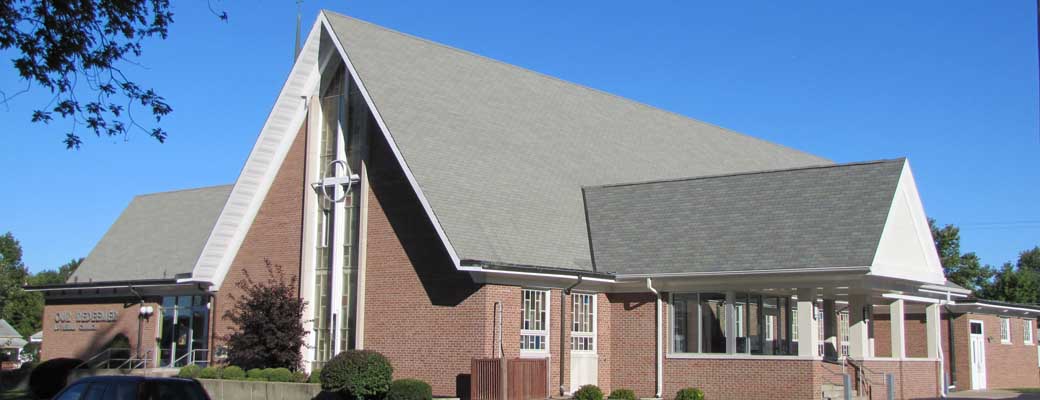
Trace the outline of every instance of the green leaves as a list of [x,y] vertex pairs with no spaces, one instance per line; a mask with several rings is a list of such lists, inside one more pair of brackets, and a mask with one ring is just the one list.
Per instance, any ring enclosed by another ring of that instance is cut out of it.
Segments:
[[949,224],[939,229],[934,219],[928,219],[934,241],[944,269],[947,279],[972,291],[979,297],[987,299],[1023,303],[1040,303],[1040,246],[1020,253],[1017,264],[1005,263],[999,268],[984,265],[976,254],[972,252],[962,254],[960,250],[959,228]]
[[[13,0],[0,2],[0,50],[15,49],[20,53],[12,62],[19,75],[31,85],[35,84],[50,91],[55,96],[49,105],[32,113],[31,122],[50,123],[55,114],[70,122],[71,128],[63,141],[70,150],[82,146],[82,140],[76,131],[77,127],[83,127],[98,136],[128,136],[133,127],[163,143],[167,135],[160,127],[146,127],[134,118],[132,113],[123,111],[135,105],[152,115],[157,123],[172,110],[163,97],[151,89],[143,89],[122,72],[120,65],[142,54],[144,40],[154,36],[165,39],[173,19],[168,0],[124,0],[120,1],[90,0],[76,1]],[[10,97],[0,95],[0,102],[8,102]]]

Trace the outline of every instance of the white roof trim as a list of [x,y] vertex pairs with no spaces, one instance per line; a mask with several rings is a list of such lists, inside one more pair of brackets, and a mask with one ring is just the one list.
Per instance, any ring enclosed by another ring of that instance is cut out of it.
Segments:
[[908,161],[904,161],[902,169],[891,203],[890,208],[871,266],[871,275],[909,280],[942,286],[945,282],[942,266],[937,254],[920,197]]
[[319,24],[315,23],[273,107],[214,227],[192,272],[192,281],[208,282],[212,284],[211,290],[218,290],[277,174],[282,163],[306,116],[306,97],[318,83],[317,61],[320,33]]
[[363,81],[359,76],[346,51],[328,20],[323,10],[319,15],[319,20],[330,33],[332,40],[344,61],[352,77],[358,85],[359,89],[375,119],[389,146],[412,187],[443,244],[457,269],[461,267],[460,258],[450,242],[430,204],[406,162],[397,144],[391,134],[367,90]]

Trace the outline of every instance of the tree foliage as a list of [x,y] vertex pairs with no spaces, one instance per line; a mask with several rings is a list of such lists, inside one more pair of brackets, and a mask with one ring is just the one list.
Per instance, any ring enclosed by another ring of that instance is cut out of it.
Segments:
[[1020,253],[1017,263],[1006,262],[999,268],[984,265],[976,254],[972,252],[961,254],[959,228],[949,224],[939,228],[934,219],[929,219],[932,235],[947,278],[951,281],[971,290],[980,298],[1021,303],[1040,303],[1040,245]]
[[978,293],[987,288],[994,272],[990,267],[982,264],[978,256],[974,253],[961,254],[959,228],[953,225],[948,224],[940,228],[934,219],[929,219],[929,224],[938,254],[947,279],[959,285]]
[[0,103],[4,103],[36,86],[49,91],[53,96],[50,103],[32,113],[32,122],[48,123],[58,116],[71,122],[64,141],[67,148],[79,148],[82,143],[80,135],[84,131],[101,137],[126,136],[135,128],[162,142],[168,135],[161,127],[145,127],[133,116],[134,109],[142,109],[153,117],[156,125],[173,110],[154,89],[142,87],[127,76],[120,67],[141,55],[143,41],[151,37],[167,38],[169,24],[173,22],[169,0],[82,0],[78,1],[0,0],[0,50],[15,49],[18,55],[12,61],[20,77],[26,81],[26,88],[10,95],[0,90]]
[[235,284],[242,292],[241,297],[231,297],[236,304],[222,316],[233,323],[234,331],[226,337],[228,350],[228,362],[245,369],[282,367],[294,370],[298,369],[302,360],[301,350],[306,332],[301,324],[306,303],[296,295],[297,279],[295,275],[287,277],[280,265],[274,265],[268,260],[264,260],[269,279],[261,282],[254,281],[246,270],[244,279]]
[[6,320],[22,335],[28,337],[42,328],[42,318],[44,303],[42,295],[36,292],[27,292],[21,288],[25,285],[43,285],[64,283],[80,264],[82,258],[74,259],[62,266],[57,271],[47,270],[31,274],[21,260],[23,252],[19,241],[9,232],[0,237],[0,319]]

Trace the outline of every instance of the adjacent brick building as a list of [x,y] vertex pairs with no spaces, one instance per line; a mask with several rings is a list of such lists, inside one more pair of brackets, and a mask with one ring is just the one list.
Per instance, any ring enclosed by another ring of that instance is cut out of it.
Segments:
[[[569,393],[584,384],[633,389],[639,397],[670,397],[683,387],[700,387],[712,398],[823,398],[825,388],[842,384],[842,368],[865,371],[853,383],[859,392],[887,390],[883,376],[892,374],[899,398],[933,398],[946,387],[943,360],[962,356],[943,356],[943,307],[969,293],[944,281],[908,161],[901,159],[842,164],[333,13],[321,13],[235,184],[136,197],[67,284],[33,288],[46,293],[43,356],[88,358],[100,353],[117,333],[129,337],[136,356],[158,367],[226,362],[225,336],[236,328],[223,318],[246,275],[263,280],[268,261],[299,282],[298,295],[308,302],[303,370],[319,368],[338,352],[361,348],[380,351],[393,363],[395,377],[424,379],[438,396],[470,397],[473,359],[500,357],[543,359],[547,394]],[[1021,376],[990,372],[990,386],[1026,385],[1038,376],[1035,354],[1006,358],[1007,365],[1023,364]],[[95,325],[60,325],[64,313],[104,311],[118,310]],[[906,357],[877,357],[878,341],[904,337]],[[868,311],[885,305],[896,311],[906,328],[898,333]],[[950,312],[960,330],[972,314]],[[155,314],[140,313],[141,304],[155,308]]]

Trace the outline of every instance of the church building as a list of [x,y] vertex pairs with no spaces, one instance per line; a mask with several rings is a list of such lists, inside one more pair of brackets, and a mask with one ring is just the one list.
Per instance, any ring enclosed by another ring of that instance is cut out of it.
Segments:
[[841,374],[852,371],[854,390],[884,393],[889,375],[901,398],[936,398],[950,383],[944,316],[971,292],[946,282],[909,162],[904,158],[844,164],[332,12],[319,14],[237,180],[230,185],[136,196],[66,284],[31,288],[45,293],[43,357],[94,358],[119,334],[154,368],[217,364],[226,357],[225,337],[233,328],[225,318],[246,275],[263,280],[268,260],[299,280],[298,295],[306,301],[304,368],[312,371],[344,349],[371,349],[383,353],[393,364],[395,377],[429,381],[436,396],[470,397],[474,359],[498,357],[545,360],[547,394],[569,393],[584,384],[633,389],[638,397],[672,397],[680,387],[701,387],[710,398],[817,399],[846,384]]

